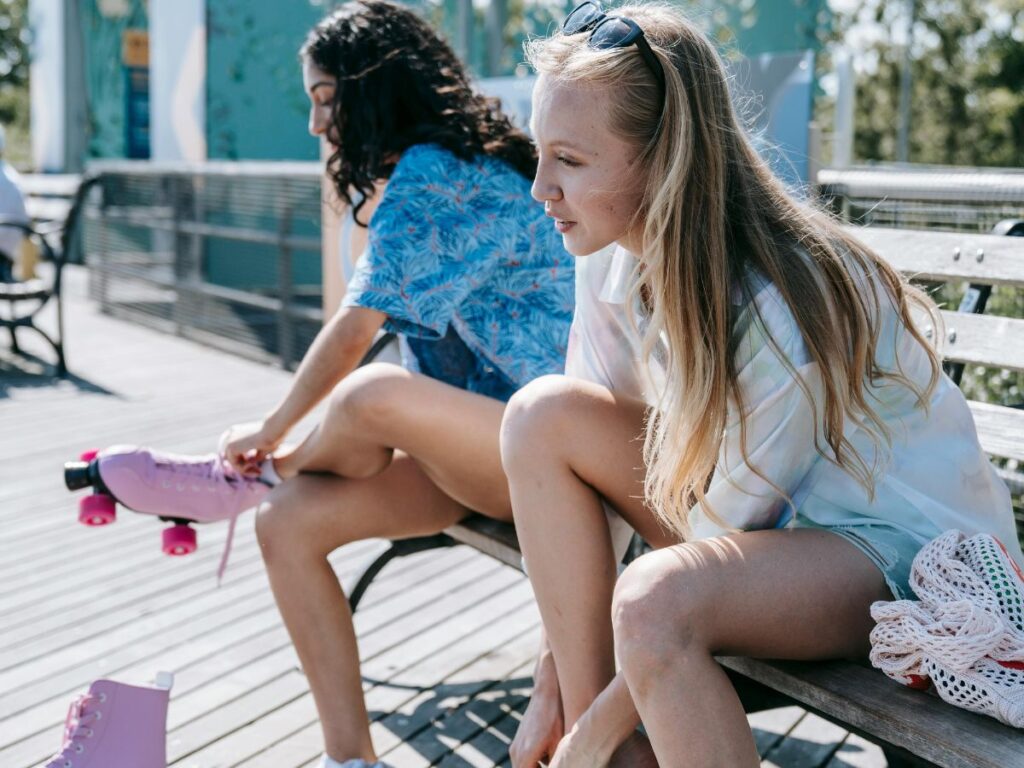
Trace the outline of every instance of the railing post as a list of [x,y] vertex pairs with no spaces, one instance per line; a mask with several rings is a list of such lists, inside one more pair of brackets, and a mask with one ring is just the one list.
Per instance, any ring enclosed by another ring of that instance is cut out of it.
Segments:
[[106,199],[105,180],[100,182],[88,193],[89,197],[84,213],[86,219],[94,221],[96,227],[94,239],[98,246],[96,254],[89,254],[89,239],[83,235],[83,264],[89,265],[90,260],[95,260],[96,269],[90,269],[90,297],[98,302],[102,312],[110,312],[108,307],[110,277],[109,268],[107,223],[105,217]]
[[294,352],[295,340],[294,325],[291,313],[293,300],[293,284],[291,247],[287,241],[291,233],[292,227],[293,205],[290,182],[286,178],[280,186],[280,198],[283,202],[281,210],[278,231],[279,242],[278,277],[280,308],[277,325],[278,351],[282,368],[291,369],[295,356]]
[[174,249],[174,274],[176,301],[172,311],[176,335],[186,337],[190,329],[196,328],[201,300],[196,289],[201,281],[202,236],[190,231],[181,224],[196,223],[200,217],[200,201],[195,189],[196,176],[175,173],[169,180],[170,197],[172,209],[172,226]]

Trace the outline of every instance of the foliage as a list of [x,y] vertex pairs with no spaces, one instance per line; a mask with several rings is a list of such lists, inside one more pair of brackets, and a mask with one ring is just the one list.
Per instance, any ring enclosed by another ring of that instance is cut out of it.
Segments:
[[13,86],[18,87],[27,85],[29,64],[28,45],[30,37],[27,20],[28,12],[28,0],[0,0],[0,88]]
[[24,167],[30,164],[29,111],[28,81],[29,59],[28,46],[30,38],[27,22],[27,10],[28,0],[0,0],[0,125],[4,125],[7,146],[3,156],[15,166]]
[[913,6],[914,17],[911,72],[912,83],[909,158],[911,162],[954,165],[1024,167],[1024,30],[1024,4],[1019,0],[858,0],[850,11],[836,12],[832,28],[825,33],[833,44],[846,40],[855,27],[884,31],[855,54],[863,64],[858,74],[854,156],[860,161],[895,161],[903,48],[887,31],[905,28],[907,11]]

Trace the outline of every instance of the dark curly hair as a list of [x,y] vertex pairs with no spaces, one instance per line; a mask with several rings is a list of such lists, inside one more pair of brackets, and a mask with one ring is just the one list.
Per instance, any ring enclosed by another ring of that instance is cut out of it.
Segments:
[[[530,139],[501,112],[498,100],[485,97],[472,90],[465,69],[452,50],[426,22],[409,9],[386,0],[352,0],[324,19],[309,33],[299,55],[337,80],[328,137],[336,149],[327,161],[327,171],[341,199],[353,206],[357,221],[364,199],[372,193],[374,180],[390,177],[396,156],[415,144],[435,143],[466,161],[483,154],[502,159],[529,180],[536,174],[536,152]],[[361,194],[358,200],[353,200],[352,189]]]

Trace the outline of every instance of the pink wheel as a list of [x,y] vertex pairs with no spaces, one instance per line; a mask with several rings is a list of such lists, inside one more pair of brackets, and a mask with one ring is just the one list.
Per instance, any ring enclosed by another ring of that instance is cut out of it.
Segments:
[[173,556],[181,556],[193,553],[197,548],[197,535],[196,530],[185,524],[178,524],[164,529],[162,536],[162,550],[165,554]]
[[84,452],[80,455],[80,461],[86,462],[90,462],[99,454],[99,449],[91,449]]
[[86,525],[93,526],[107,525],[114,522],[116,518],[116,505],[113,498],[105,494],[91,494],[82,498],[79,503],[79,522]]

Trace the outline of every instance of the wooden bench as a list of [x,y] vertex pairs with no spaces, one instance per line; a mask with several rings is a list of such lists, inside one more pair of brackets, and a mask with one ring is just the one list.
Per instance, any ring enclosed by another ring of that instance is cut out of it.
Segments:
[[[882,746],[891,767],[938,765],[947,768],[1024,768],[1024,733],[987,718],[948,705],[935,695],[902,687],[867,665],[844,661],[801,663],[726,657],[718,659],[729,675],[749,711],[796,704]],[[902,230],[850,228],[859,237],[903,273],[916,280],[944,283],[966,282],[976,289],[999,284],[1024,290],[1024,239],[991,235],[971,235]],[[947,365],[982,365],[1024,372],[1024,320],[944,310],[941,348]],[[437,547],[467,544],[512,567],[521,568],[521,555],[513,526],[474,515],[436,536],[398,541],[368,569],[349,597],[354,610],[375,574],[392,558]],[[1007,406],[970,402],[982,447],[995,458],[1014,459],[1024,464],[1024,410]],[[1014,471],[1000,470],[1014,494],[1024,493],[1024,476]]]

